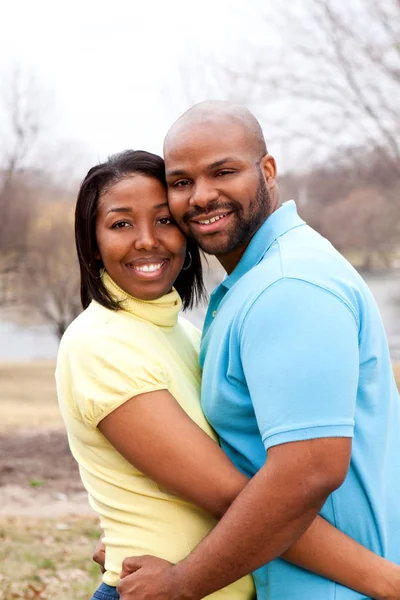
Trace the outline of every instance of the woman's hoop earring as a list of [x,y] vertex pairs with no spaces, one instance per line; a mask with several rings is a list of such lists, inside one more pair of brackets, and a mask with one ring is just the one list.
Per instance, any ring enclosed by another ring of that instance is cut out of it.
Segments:
[[[93,275],[92,273],[94,279],[101,279],[102,276],[105,269],[103,268],[102,267],[97,275]],[[89,261],[88,265],[91,270],[92,267],[92,263],[90,262]]]
[[[186,271],[187,270],[191,267],[192,263],[192,256],[190,251],[188,251],[189,261],[188,265],[182,267],[182,271]],[[186,263],[186,259],[185,257],[185,261]]]

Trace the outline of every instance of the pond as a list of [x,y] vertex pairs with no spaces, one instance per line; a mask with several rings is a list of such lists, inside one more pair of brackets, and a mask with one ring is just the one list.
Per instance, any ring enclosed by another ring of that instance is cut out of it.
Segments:
[[[0,361],[25,361],[49,359],[55,359],[58,344],[57,340],[48,327],[44,326],[29,327],[25,325],[20,325],[10,321],[0,321]],[[376,274],[363,275],[376,299],[382,315],[393,359],[400,360],[400,271],[395,271]],[[200,328],[204,317],[205,309],[195,309],[191,314],[186,316]]]

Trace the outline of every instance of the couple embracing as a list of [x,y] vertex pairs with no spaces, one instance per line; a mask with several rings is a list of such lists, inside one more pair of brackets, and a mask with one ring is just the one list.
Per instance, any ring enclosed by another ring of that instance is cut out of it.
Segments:
[[[92,600],[197,600],[208,597],[218,600],[343,600],[400,598],[400,405],[384,330],[372,295],[359,275],[335,249],[299,217],[294,200],[280,204],[275,161],[267,150],[260,124],[246,108],[222,102],[204,102],[190,109],[172,126],[164,142],[164,159],[142,151],[126,151],[91,169],[81,185],[76,205],[76,243],[80,266],[83,312],[69,327],[60,345],[56,374],[58,397],[72,452],[79,465],[81,477],[104,533],[105,559],[103,581]],[[178,313],[205,297],[199,249],[218,258],[228,275],[211,296],[202,335]]]

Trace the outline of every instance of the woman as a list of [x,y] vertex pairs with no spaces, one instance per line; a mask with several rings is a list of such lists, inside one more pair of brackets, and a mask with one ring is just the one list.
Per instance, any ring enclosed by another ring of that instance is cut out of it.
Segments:
[[[91,505],[99,515],[106,548],[104,582],[92,598],[99,600],[118,598],[116,587],[123,558],[129,555],[153,554],[173,562],[178,561],[190,552],[215,524],[247,482],[246,477],[233,466],[216,443],[215,435],[202,414],[199,401],[200,375],[198,364],[199,333],[190,323],[177,317],[181,307],[188,308],[204,295],[199,252],[192,241],[186,239],[171,218],[168,208],[162,159],[150,153],[127,151],[90,170],[81,186],[76,206],[76,242],[81,272],[83,313],[70,325],[61,342],[56,373],[59,402],[68,433],[71,450],[78,463]],[[372,597],[380,599],[399,568],[371,553],[318,517],[303,537],[286,553],[285,558]],[[251,578],[246,577],[209,597],[217,600],[248,600],[255,596]]]

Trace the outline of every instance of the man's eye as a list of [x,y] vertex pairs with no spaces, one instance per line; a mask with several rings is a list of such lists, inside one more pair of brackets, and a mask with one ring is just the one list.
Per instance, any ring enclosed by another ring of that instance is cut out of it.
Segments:
[[218,176],[228,175],[234,173],[234,171],[232,170],[223,170],[221,171],[220,171],[216,174],[218,178]]
[[184,187],[190,184],[189,180],[179,180],[173,184],[173,187]]
[[125,221],[118,221],[112,225],[112,229],[117,229],[121,228],[130,227],[130,223],[129,223]]

